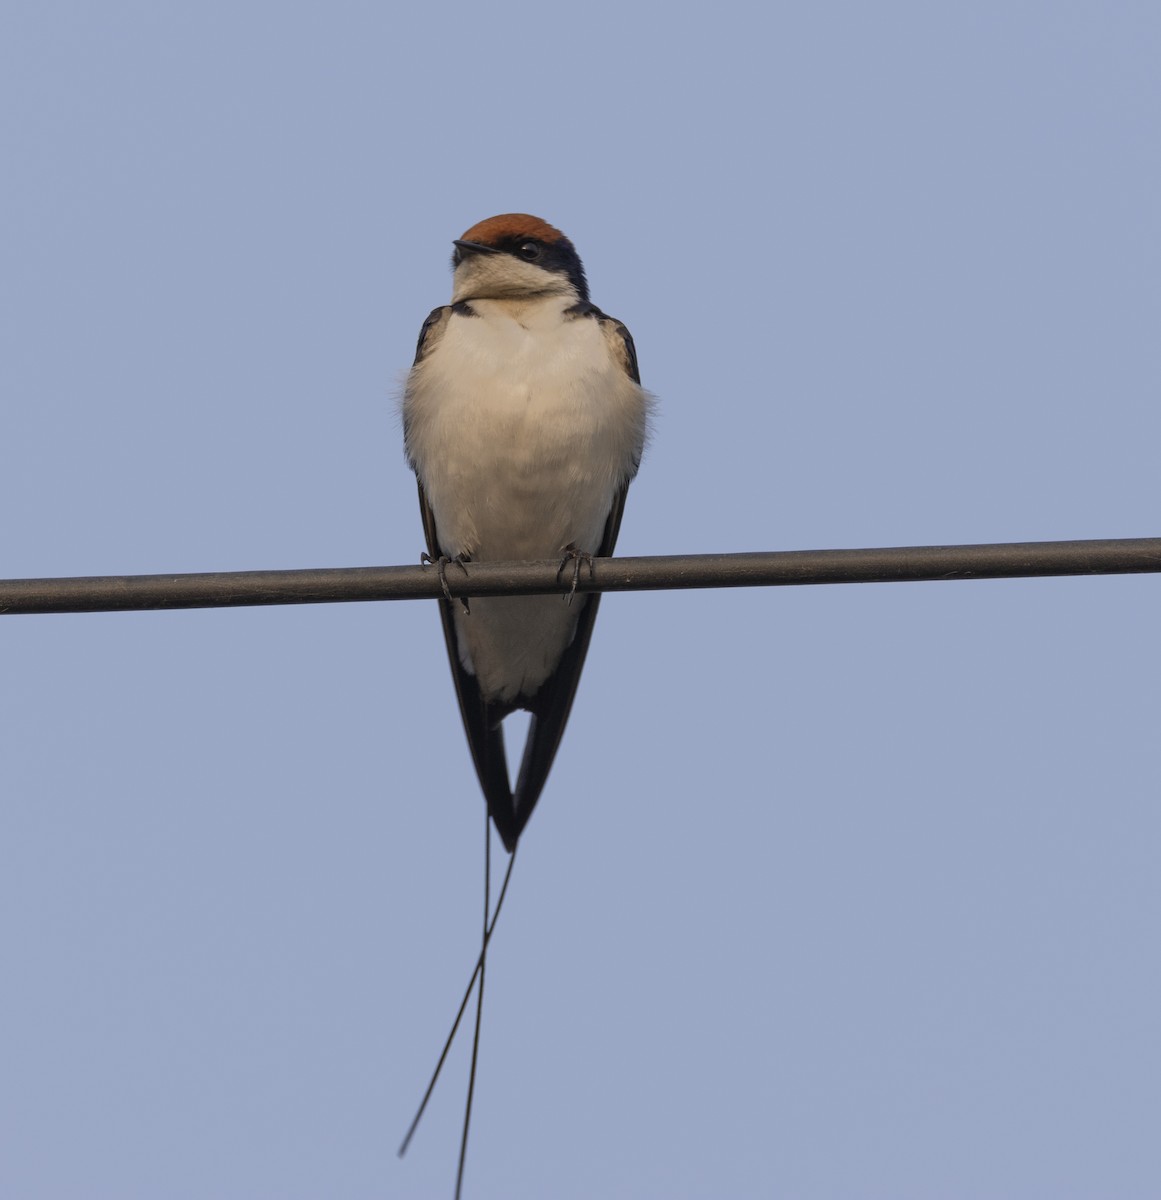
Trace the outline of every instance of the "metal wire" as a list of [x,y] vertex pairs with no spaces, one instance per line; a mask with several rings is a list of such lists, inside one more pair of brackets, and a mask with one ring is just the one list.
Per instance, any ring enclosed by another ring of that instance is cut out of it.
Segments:
[[[1072,541],[691,555],[594,559],[591,572],[583,568],[576,585],[579,592],[616,592],[650,590],[1118,574],[1161,572],[1161,537]],[[379,567],[33,579],[0,581],[0,615],[63,613],[430,599],[444,595],[437,568],[432,566]],[[445,573],[450,595],[470,597],[559,593],[570,587],[555,561],[517,563],[475,563]]]

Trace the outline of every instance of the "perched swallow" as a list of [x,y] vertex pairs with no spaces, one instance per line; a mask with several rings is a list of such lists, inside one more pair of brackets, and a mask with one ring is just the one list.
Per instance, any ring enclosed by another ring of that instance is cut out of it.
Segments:
[[[435,309],[423,324],[402,404],[407,459],[416,473],[428,552],[444,571],[449,563],[554,559],[579,563],[613,552],[628,486],[639,469],[651,400],[640,381],[634,344],[626,327],[591,304],[583,265],[570,239],[542,219],[525,214],[504,214],[476,224],[454,243],[452,303]],[[468,605],[440,600],[446,643],[468,741],[492,821],[507,850],[512,853],[545,785],[569,714],[598,608],[599,594],[562,601],[560,596],[473,598]],[[515,787],[510,782],[501,721],[518,708],[533,714]]]

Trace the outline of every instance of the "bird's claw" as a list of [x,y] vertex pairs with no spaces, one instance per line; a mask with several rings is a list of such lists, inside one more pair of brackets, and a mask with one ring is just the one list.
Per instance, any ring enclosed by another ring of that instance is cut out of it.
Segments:
[[592,554],[578,549],[575,545],[570,543],[564,550],[564,555],[558,568],[557,575],[558,579],[570,562],[572,563],[572,576],[570,589],[563,595],[566,602],[570,607],[576,593],[582,564],[587,565],[591,581],[595,576]]
[[[451,603],[455,600],[448,585],[446,575],[446,568],[449,563],[454,563],[459,566],[466,576],[469,574],[466,569],[465,562],[469,560],[463,555],[458,555],[454,558],[449,558],[443,554],[436,558],[424,551],[421,555],[421,565],[433,565],[437,567],[439,579],[445,598]],[[469,602],[467,597],[459,597],[464,613],[470,614]]]

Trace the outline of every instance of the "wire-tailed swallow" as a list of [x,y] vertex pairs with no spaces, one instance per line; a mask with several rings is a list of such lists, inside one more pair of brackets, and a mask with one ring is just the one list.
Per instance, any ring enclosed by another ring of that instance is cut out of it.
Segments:
[[[428,552],[439,564],[609,556],[614,549],[627,489],[642,458],[651,399],[641,386],[634,344],[627,328],[592,305],[582,263],[570,240],[542,219],[525,214],[504,214],[476,224],[454,243],[452,303],[435,309],[423,324],[402,405],[407,458],[416,473]],[[599,594],[564,603],[560,596],[475,598],[469,605],[440,600],[445,637],[468,741],[492,821],[509,853],[513,851],[545,784],[570,711],[598,607]],[[515,789],[510,784],[501,721],[518,708],[533,714]]]

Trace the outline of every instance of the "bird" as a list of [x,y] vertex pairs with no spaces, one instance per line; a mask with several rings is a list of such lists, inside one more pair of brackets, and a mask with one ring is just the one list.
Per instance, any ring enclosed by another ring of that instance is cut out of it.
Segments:
[[[405,453],[417,479],[428,560],[438,563],[446,597],[439,601],[448,655],[470,751],[494,828],[511,855],[544,788],[564,731],[590,641],[600,595],[484,597],[456,604],[446,586],[446,568],[475,562],[556,559],[572,567],[573,592],[582,564],[613,554],[628,489],[643,456],[653,399],[641,385],[635,346],[627,327],[592,304],[584,268],[571,239],[542,218],[511,212],[477,222],[454,242],[452,303],[435,308],[423,324],[402,400]],[[515,787],[510,784],[502,721],[517,709],[532,713]]]
[[[613,554],[628,488],[642,461],[653,398],[641,385],[635,346],[627,327],[591,303],[584,267],[571,240],[541,217],[511,212],[480,221],[454,241],[452,301],[433,310],[423,324],[401,402],[406,459],[416,475],[427,550],[422,559],[437,565],[445,596],[439,602],[446,647],[469,747],[486,803],[482,945],[476,966],[428,1088],[398,1153],[405,1152],[426,1107],[478,978],[475,1032],[454,1194],[461,1195],[478,1055],[487,948],[506,893],[518,843],[548,778],[570,712],[596,618],[599,594],[575,594],[582,565]],[[479,562],[559,559],[561,574],[571,564],[571,586],[561,595],[452,599],[446,569]],[[502,721],[518,709],[531,714],[515,787],[511,784]],[[490,821],[510,857],[494,912],[490,904]]]

